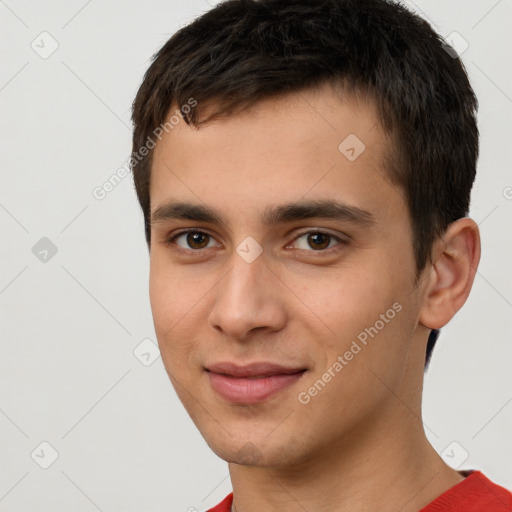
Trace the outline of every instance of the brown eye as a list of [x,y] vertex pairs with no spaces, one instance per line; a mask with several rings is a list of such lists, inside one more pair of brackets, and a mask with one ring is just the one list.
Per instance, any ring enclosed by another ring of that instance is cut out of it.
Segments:
[[332,236],[325,233],[318,232],[314,232],[307,235],[307,240],[311,247],[315,249],[324,249],[329,246],[329,242]]
[[209,235],[201,232],[188,232],[186,237],[186,241],[189,247],[196,249],[201,249],[207,246],[208,244]]
[[297,249],[313,252],[320,252],[324,253],[331,252],[330,249],[337,250],[336,245],[343,245],[347,243],[341,238],[329,233],[320,231],[308,231],[297,236],[293,243]]
[[195,230],[187,230],[171,237],[164,242],[167,246],[176,245],[177,250],[190,251],[195,251],[199,252],[199,250],[215,246],[213,237],[207,233]]

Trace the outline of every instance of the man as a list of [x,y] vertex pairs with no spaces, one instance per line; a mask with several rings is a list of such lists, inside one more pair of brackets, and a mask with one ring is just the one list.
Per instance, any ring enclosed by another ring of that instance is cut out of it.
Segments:
[[478,152],[477,102],[461,62],[425,22],[399,5],[383,0],[228,0],[179,31],[158,51],[133,104],[134,127],[132,173],[144,217],[150,257],[150,302],[163,363],[178,396],[212,450],[229,463],[233,493],[212,510],[245,512],[264,511],[512,511],[512,495],[478,471],[458,472],[446,465],[427,440],[420,415],[423,375],[439,330],[466,303],[481,255],[478,225],[467,217]]

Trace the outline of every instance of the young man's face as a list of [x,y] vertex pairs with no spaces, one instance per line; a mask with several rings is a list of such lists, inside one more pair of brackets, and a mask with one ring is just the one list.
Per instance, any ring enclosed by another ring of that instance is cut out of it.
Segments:
[[[195,220],[161,214],[151,230],[150,297],[156,332],[164,365],[184,406],[212,449],[224,460],[275,467],[299,464],[340,446],[354,446],[354,441],[376,432],[390,439],[399,429],[401,417],[410,421],[420,393],[427,329],[417,323],[423,287],[414,288],[415,267],[410,219],[402,191],[390,183],[383,159],[388,146],[372,104],[346,97],[342,102],[328,86],[258,103],[248,110],[195,129],[181,121],[158,143],[154,155],[150,190],[152,214],[163,206],[180,202],[212,210],[224,223],[203,217]],[[288,205],[330,201],[352,207],[354,215],[300,217],[301,209],[282,210]],[[190,228],[192,234],[182,234],[167,246],[165,241]],[[272,212],[276,223],[267,223]]]

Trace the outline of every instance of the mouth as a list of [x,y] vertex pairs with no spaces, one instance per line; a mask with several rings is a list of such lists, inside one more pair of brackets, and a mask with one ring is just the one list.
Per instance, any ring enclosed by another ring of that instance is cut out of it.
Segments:
[[230,403],[245,404],[253,404],[261,402],[296,383],[308,369],[287,367],[272,363],[260,362],[242,366],[231,363],[225,362],[211,365],[205,368],[213,390]]

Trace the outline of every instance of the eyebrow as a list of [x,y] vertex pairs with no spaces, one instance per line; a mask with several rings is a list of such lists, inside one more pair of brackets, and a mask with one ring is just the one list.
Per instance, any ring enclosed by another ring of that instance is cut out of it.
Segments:
[[[315,200],[294,202],[278,205],[267,206],[262,216],[262,223],[269,227],[298,220],[315,218],[332,219],[347,222],[367,228],[374,226],[377,222],[374,216],[368,211],[358,207],[331,200]],[[216,210],[205,205],[176,201],[169,201],[156,208],[151,217],[151,225],[170,220],[187,220],[211,223],[221,225],[228,229],[228,223]]]

